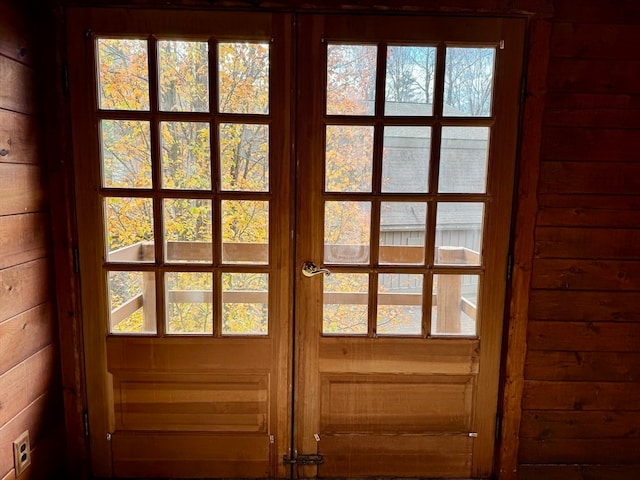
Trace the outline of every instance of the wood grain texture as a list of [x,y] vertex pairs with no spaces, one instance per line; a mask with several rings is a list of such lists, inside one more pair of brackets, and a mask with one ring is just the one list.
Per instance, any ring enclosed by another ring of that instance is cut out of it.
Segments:
[[609,129],[586,127],[558,127],[545,127],[542,154],[544,160],[578,161],[591,162],[637,162],[637,152],[640,147],[640,130],[626,129]]
[[640,463],[640,439],[636,438],[624,439],[573,439],[569,441],[562,439],[558,440],[550,439],[541,440],[525,438],[521,440],[521,460],[525,463],[541,463],[552,464],[556,463],[581,464],[606,464],[615,465]]
[[2,202],[0,202],[0,216],[5,215],[20,214],[40,211],[44,209],[45,205],[45,191],[42,179],[42,171],[40,167],[35,165],[28,165],[0,163],[0,190],[2,193]]
[[26,17],[15,5],[11,5],[7,1],[0,3],[0,16],[3,20],[0,24],[0,54],[15,60],[28,64],[32,62],[32,48],[31,34]]
[[48,261],[45,259],[39,259],[0,271],[0,322],[26,311],[47,301],[49,297]]
[[640,411],[640,384],[631,382],[594,382],[584,381],[572,382],[526,380],[523,398],[523,409],[528,410],[593,410],[616,411]]
[[21,63],[0,55],[0,108],[18,112],[30,114],[36,111],[36,105],[35,97],[36,93],[34,73],[32,68]]
[[640,59],[640,53],[635,45],[640,35],[640,24],[587,24],[567,22],[559,22],[554,24],[551,40],[551,47],[554,57],[564,57],[585,59],[589,58],[600,59],[619,59],[623,60]]
[[[636,80],[640,72],[640,61],[634,60],[608,60],[594,59],[582,60],[559,58],[552,58],[550,62],[548,84],[549,91],[553,92],[570,91],[574,93],[601,93],[624,94],[640,94],[640,86]],[[599,72],[595,76],[594,72]]]
[[640,321],[640,292],[609,292],[587,291],[551,290],[533,290],[531,294],[530,318],[540,320],[578,320],[586,322],[610,322],[614,321],[627,322]]
[[614,352],[635,352],[640,351],[640,322],[619,322],[613,323],[609,322],[557,321],[538,321],[532,320],[529,327],[528,338],[528,343],[531,350],[584,352],[589,351]]
[[13,317],[0,323],[0,359],[0,375],[55,341],[57,333],[50,303],[46,302]]
[[589,194],[612,195],[627,195],[640,191],[640,165],[636,163],[571,162],[552,162],[541,161],[540,192],[544,194]]
[[554,14],[555,19],[560,22],[565,22],[569,21],[577,23],[612,24],[616,25],[637,24],[637,19],[640,18],[640,5],[633,0],[617,0],[613,9],[611,3],[605,0],[583,0],[578,7],[572,0],[558,0],[554,2]]
[[522,438],[534,438],[539,440],[550,439],[592,439],[615,438],[640,438],[640,412],[580,411],[565,411],[532,410],[523,412],[521,434]]
[[617,381],[640,382],[640,353],[622,352],[563,352],[531,351],[527,357],[527,362],[525,366],[525,375],[527,379],[536,380],[581,381]]
[[39,152],[37,120],[34,116],[17,113],[5,110],[0,110],[0,154],[0,162],[9,163],[19,163],[36,164],[40,162]]
[[581,228],[537,227],[536,232],[536,245],[535,256],[542,258],[619,260],[630,259],[640,258],[640,229],[606,228]]
[[49,223],[45,214],[39,213],[32,214],[0,216],[0,269],[10,267],[46,256],[50,249],[48,235]]
[[611,480],[634,479],[640,477],[640,464],[634,465],[546,465],[525,465],[520,466],[520,480]]
[[546,108],[544,118],[544,124],[548,126],[565,126],[596,128],[615,128],[636,129],[640,127],[640,117],[638,113],[640,106],[640,95],[617,94],[585,94],[562,91],[549,94],[546,99]]
[[640,291],[640,261],[634,260],[562,259],[544,259],[535,259],[533,263],[532,288],[537,289],[597,290],[602,291]]

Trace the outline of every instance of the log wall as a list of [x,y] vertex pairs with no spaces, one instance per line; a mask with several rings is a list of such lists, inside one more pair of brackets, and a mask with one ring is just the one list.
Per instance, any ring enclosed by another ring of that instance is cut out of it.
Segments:
[[640,196],[640,50],[640,4],[630,1],[610,2],[603,0],[556,0],[549,47],[550,55],[539,167],[538,202],[531,284],[519,451],[520,479],[606,480],[640,478]]
[[51,237],[44,167],[40,147],[41,135],[32,39],[28,17],[11,2],[0,0],[0,479],[15,480],[12,442],[25,430],[29,430],[33,464],[19,477],[27,479],[61,478],[64,438],[64,422],[60,378],[57,318],[51,281]]

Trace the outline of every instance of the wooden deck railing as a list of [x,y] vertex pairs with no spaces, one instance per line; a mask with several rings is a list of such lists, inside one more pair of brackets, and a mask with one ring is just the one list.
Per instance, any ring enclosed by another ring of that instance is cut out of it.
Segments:
[[[432,295],[432,305],[438,308],[438,331],[453,334],[460,333],[462,313],[475,321],[477,314],[476,305],[462,296],[462,275],[439,275],[437,293]],[[144,306],[145,301],[155,305],[154,272],[144,272],[142,292],[111,311],[110,320],[112,329],[125,319]],[[168,258],[176,262],[210,262],[212,257],[212,245],[207,242],[167,242],[166,249]],[[223,247],[223,256],[227,262],[259,263],[267,258],[268,248],[267,244],[245,243],[225,243]],[[424,248],[420,246],[380,246],[380,256],[386,263],[421,264]],[[479,253],[462,247],[438,247],[436,254],[437,263],[447,265],[479,265]],[[149,242],[142,242],[111,252],[109,256],[109,262],[144,262],[153,260],[154,246]],[[167,303],[212,303],[214,294],[210,291],[186,290],[173,290],[166,292]],[[419,306],[423,304],[422,293],[399,293],[389,292],[378,294],[378,305],[403,306]],[[222,296],[223,303],[268,303],[268,291],[223,291]],[[368,293],[334,292],[325,292],[323,298],[324,304],[339,304],[362,305],[368,303]],[[329,257],[354,252],[354,246],[326,245],[325,250]],[[152,331],[155,327],[154,312],[144,312],[143,329]],[[365,247],[357,246],[364,258],[369,258]]]

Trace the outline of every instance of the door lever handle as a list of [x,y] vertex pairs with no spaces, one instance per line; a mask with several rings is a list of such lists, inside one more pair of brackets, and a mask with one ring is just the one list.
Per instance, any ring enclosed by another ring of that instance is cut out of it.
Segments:
[[320,274],[324,274],[328,276],[331,274],[330,270],[325,268],[319,268],[312,262],[308,261],[303,263],[302,268],[302,272],[304,276],[308,277],[312,277]]

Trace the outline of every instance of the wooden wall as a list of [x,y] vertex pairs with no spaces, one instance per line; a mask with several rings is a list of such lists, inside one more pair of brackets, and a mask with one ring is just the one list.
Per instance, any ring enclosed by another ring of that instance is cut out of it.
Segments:
[[34,72],[34,47],[30,35],[31,28],[25,15],[5,0],[0,0],[0,478],[7,480],[15,478],[12,442],[25,430],[29,430],[32,453],[32,464],[20,479],[64,478],[59,475],[64,442],[63,416],[57,341],[58,330],[51,281],[51,257],[49,215],[40,142],[40,130],[36,94],[36,76]]
[[538,202],[530,297],[519,456],[520,479],[604,480],[640,478],[640,49],[640,3],[634,1],[576,0],[555,0],[555,11],[552,21],[538,188]]

